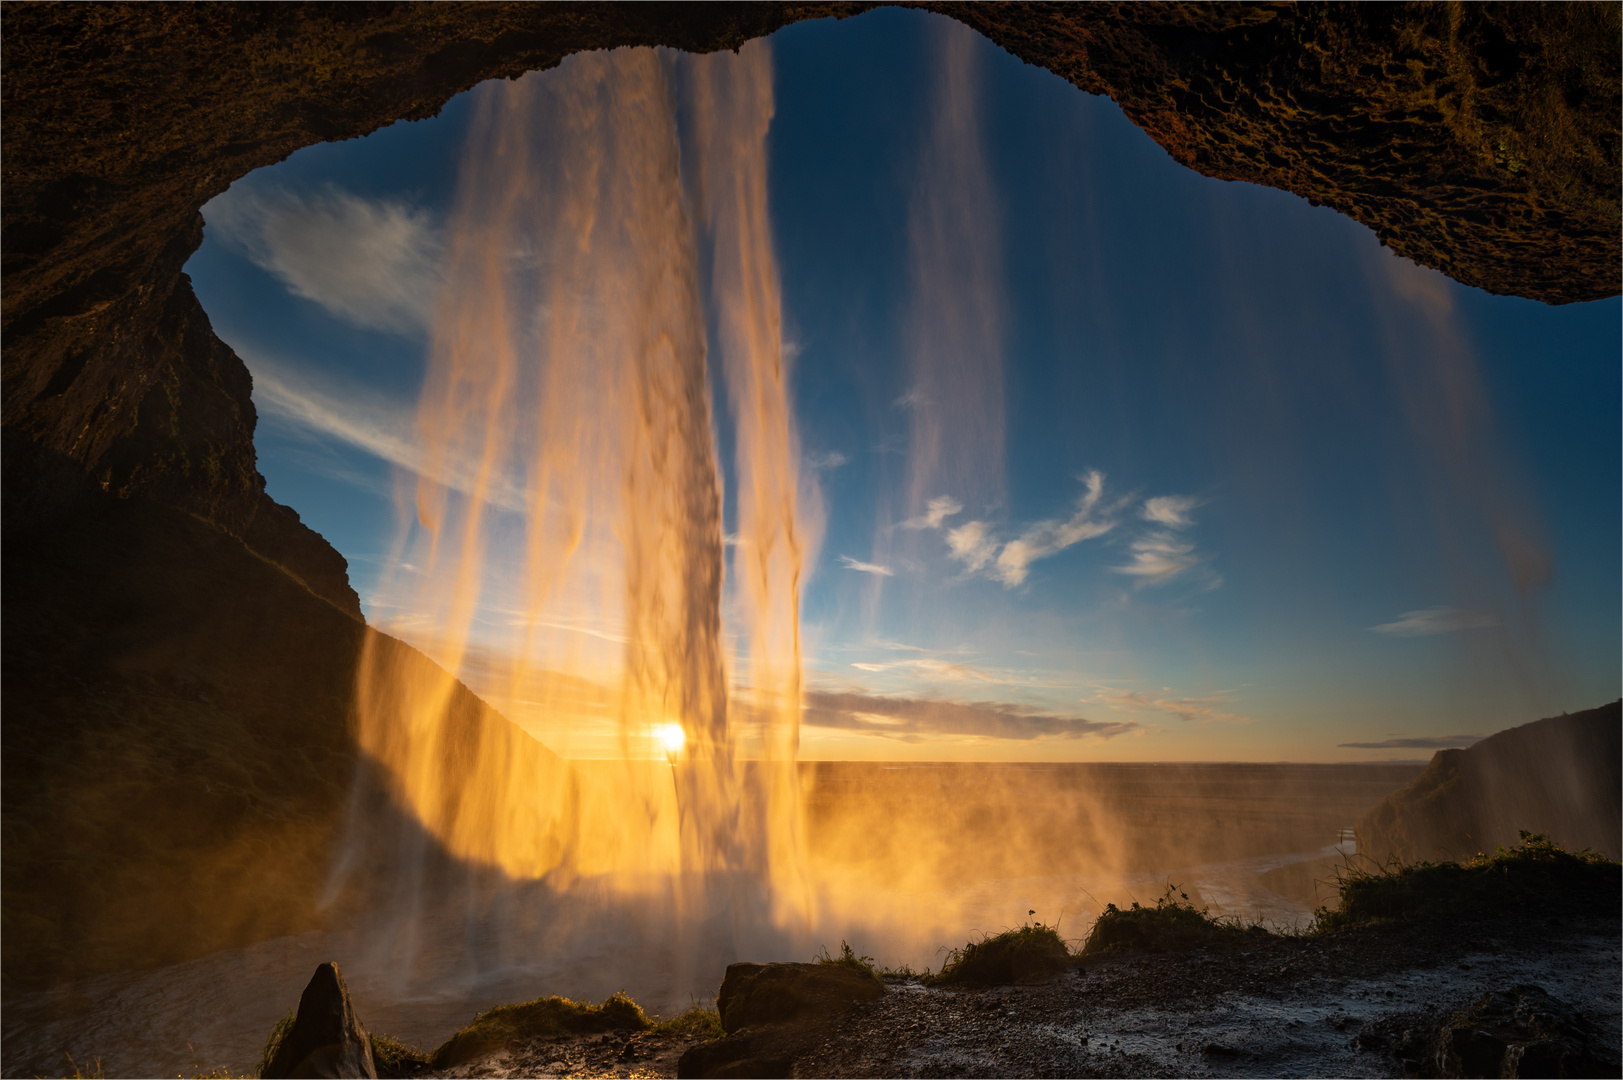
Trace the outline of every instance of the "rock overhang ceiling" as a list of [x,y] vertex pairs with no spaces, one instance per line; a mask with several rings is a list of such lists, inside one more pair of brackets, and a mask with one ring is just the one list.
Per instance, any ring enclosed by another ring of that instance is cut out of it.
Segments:
[[[3,265],[4,423],[13,445],[23,440],[117,494],[154,496],[283,552],[312,545],[268,507],[253,455],[248,372],[213,332],[181,269],[202,238],[201,206],[240,177],[314,142],[361,136],[396,120],[425,118],[476,82],[551,67],[576,50],[659,44],[697,52],[732,47],[801,19],[858,15],[872,4],[527,4],[73,5],[5,4]],[[1098,3],[917,4],[960,20],[1023,59],[1114,101],[1178,161],[1209,176],[1281,187],[1368,224],[1394,251],[1490,292],[1566,304],[1620,292],[1618,5]]]

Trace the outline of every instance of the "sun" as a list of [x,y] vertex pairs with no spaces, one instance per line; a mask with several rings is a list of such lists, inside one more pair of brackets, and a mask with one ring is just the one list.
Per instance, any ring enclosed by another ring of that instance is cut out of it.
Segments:
[[685,732],[680,724],[668,723],[655,728],[655,734],[668,754],[679,754],[685,745]]

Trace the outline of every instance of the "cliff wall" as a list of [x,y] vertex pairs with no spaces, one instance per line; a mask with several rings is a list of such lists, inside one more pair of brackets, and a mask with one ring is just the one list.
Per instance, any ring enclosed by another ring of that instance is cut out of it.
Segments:
[[1474,854],[1517,844],[1520,830],[1543,833],[1568,850],[1589,848],[1617,860],[1623,846],[1623,703],[1616,702],[1595,709],[1537,721],[1500,732],[1468,748],[1438,751],[1422,776],[1378,804],[1357,824],[1357,851],[1382,863],[1393,858],[1406,861],[1466,860]]
[[[6,628],[0,646],[5,707],[0,792],[3,977],[8,992],[97,972],[170,963],[345,918],[365,899],[371,879],[394,881],[389,853],[419,849],[428,869],[456,867],[378,782],[356,787],[364,766],[351,726],[356,661],[367,634],[405,671],[434,667],[412,647],[371,630],[217,526],[152,499],[120,499],[92,487],[62,499],[45,527],[6,526],[3,577]],[[506,721],[459,683],[448,702],[458,739],[448,756],[486,739],[513,737]],[[363,872],[330,904],[331,867],[351,816],[388,839],[361,861]]]

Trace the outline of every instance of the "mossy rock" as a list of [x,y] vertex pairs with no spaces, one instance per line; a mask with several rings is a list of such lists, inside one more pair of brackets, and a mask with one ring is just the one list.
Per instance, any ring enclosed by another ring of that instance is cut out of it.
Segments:
[[653,1026],[640,1006],[622,993],[616,993],[596,1006],[554,996],[518,1004],[502,1005],[480,1014],[468,1025],[457,1032],[433,1053],[431,1063],[435,1069],[454,1067],[504,1048],[538,1039],[621,1030],[642,1031]]

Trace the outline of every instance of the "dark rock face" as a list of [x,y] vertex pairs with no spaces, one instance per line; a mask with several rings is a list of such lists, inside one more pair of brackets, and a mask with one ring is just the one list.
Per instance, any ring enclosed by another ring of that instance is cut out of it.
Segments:
[[1623,705],[1618,702],[1585,712],[1543,720],[1503,731],[1465,750],[1439,750],[1422,776],[1378,804],[1356,827],[1358,851],[1380,863],[1395,857],[1403,861],[1466,859],[1477,852],[1517,843],[1519,830],[1543,833],[1568,850],[1589,848],[1615,859],[1623,846]]
[[727,1038],[699,1045],[685,1052],[677,1065],[679,1077],[783,1077],[789,1075],[795,1061],[828,1035],[829,1025],[860,1002],[874,1000],[886,991],[882,983],[866,973],[840,964],[779,963],[763,964],[737,963],[728,966],[718,994],[718,1009]]
[[882,983],[863,972],[844,965],[807,963],[736,963],[728,966],[718,994],[718,1010],[724,1030],[731,1034],[747,1027],[756,1027],[801,1019],[824,1019],[840,1013],[857,1001],[869,1000],[885,992]]
[[347,561],[319,534],[303,523],[295,511],[261,494],[254,514],[242,536],[244,543],[257,554],[279,566],[321,598],[327,600],[357,620],[365,621],[358,598],[347,577]]
[[373,1078],[377,1076],[368,1035],[355,1013],[346,984],[336,964],[329,961],[320,965],[302,994],[294,1024],[287,1032],[263,1075],[267,1077],[288,1078],[296,1077]]
[[1344,213],[1375,230],[1393,251],[1489,292],[1563,303],[1618,295],[1620,288],[1620,85],[1618,8],[1549,5],[1093,3],[1084,5],[935,4],[1023,59],[1048,68],[1088,92],[1107,94],[1178,162],[1209,176],[1282,188]]
[[[34,989],[93,973],[176,963],[221,949],[320,927],[365,905],[364,890],[395,879],[391,852],[422,851],[436,874],[459,872],[381,788],[355,787],[363,762],[351,725],[356,660],[366,642],[409,676],[432,662],[405,644],[371,630],[215,525],[151,499],[114,497],[85,480],[74,465],[7,431],[4,446],[3,636],[4,723],[0,727],[0,816],[4,821],[2,971],[6,989]],[[445,748],[453,761],[479,740],[524,737],[460,685],[448,705],[457,735]],[[335,904],[327,904],[335,845],[357,811],[360,826],[381,831],[377,851],[357,865]]]

